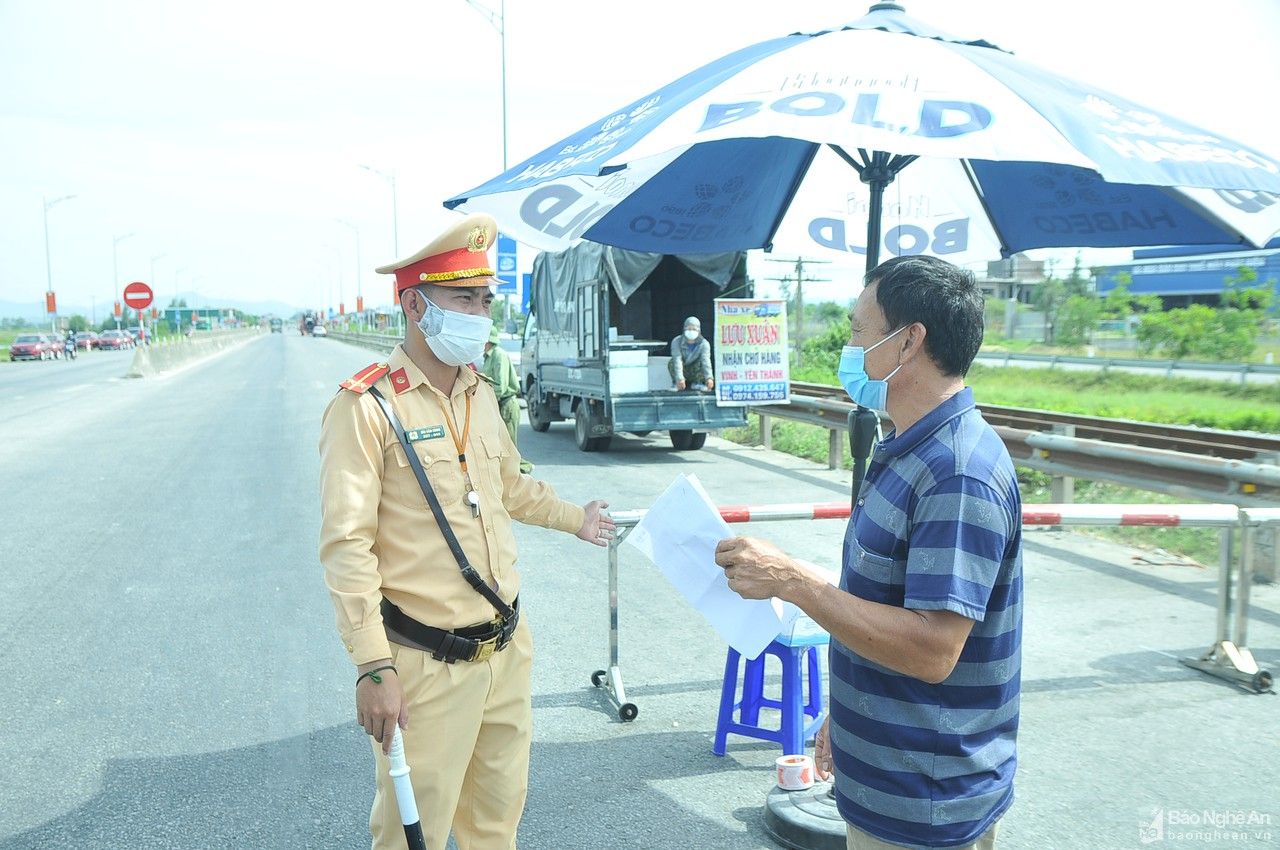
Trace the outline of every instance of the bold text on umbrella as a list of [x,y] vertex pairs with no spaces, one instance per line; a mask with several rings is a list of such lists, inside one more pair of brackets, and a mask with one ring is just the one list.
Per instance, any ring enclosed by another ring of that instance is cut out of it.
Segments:
[[[976,103],[951,100],[919,100],[918,124],[912,128],[903,127],[901,123],[882,120],[877,115],[882,96],[890,98],[906,95],[859,94],[854,101],[851,118],[854,124],[901,133],[932,138],[953,137],[983,130],[991,124],[992,114],[986,107]],[[768,104],[769,109],[777,113],[805,117],[824,117],[841,113],[848,105],[846,98],[833,92],[806,92],[783,97]],[[708,105],[700,133],[755,116],[765,105],[765,101],[743,101],[734,103]]]

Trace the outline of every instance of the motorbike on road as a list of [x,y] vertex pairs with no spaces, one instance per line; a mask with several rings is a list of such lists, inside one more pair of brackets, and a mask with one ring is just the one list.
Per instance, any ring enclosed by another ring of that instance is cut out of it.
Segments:
[[68,334],[64,340],[64,345],[63,360],[74,360],[77,356],[77,346],[74,334]]

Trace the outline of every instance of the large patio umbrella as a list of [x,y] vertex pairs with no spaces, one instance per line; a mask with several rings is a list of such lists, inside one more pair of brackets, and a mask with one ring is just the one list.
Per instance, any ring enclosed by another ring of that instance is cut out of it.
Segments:
[[859,20],[832,31],[784,36],[727,55],[612,113],[495,178],[444,203],[449,208],[493,213],[507,233],[541,250],[559,250],[580,239],[660,254],[695,254],[778,246],[789,251],[865,253],[870,268],[883,247],[891,254],[930,253],[964,264],[1034,248],[1236,243],[1260,246],[1280,228],[1280,167],[1274,157],[1116,96],[1051,74],[984,41],[956,39],[908,16],[897,3],[877,3]]

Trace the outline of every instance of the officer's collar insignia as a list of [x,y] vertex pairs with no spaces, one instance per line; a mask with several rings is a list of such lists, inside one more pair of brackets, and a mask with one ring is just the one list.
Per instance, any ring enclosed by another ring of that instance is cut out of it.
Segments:
[[391,381],[395,392],[399,394],[409,389],[410,382],[405,369],[401,368],[390,374]]

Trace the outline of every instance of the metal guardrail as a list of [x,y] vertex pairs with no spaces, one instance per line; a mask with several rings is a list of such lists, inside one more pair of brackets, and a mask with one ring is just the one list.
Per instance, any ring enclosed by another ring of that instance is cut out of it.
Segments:
[[333,331],[327,331],[325,337],[334,339],[389,354],[402,340],[400,338],[379,334],[339,332]]
[[[1280,503],[1280,466],[1269,462],[1280,443],[1269,437],[1190,429],[1202,445],[1217,438],[1242,438],[1235,458],[1216,457],[1206,451],[1193,452],[1154,448],[1125,440],[1093,439],[994,424],[1017,464],[1065,478],[1101,479],[1145,490],[1209,501],[1227,501],[1245,507],[1269,507]],[[829,429],[828,468],[836,469],[840,464],[853,403],[832,398],[842,390],[815,385],[794,384],[790,404],[762,406],[752,410],[762,418],[761,432],[764,445],[770,446],[768,417],[779,417]],[[1002,414],[1017,422],[1010,412],[1018,409],[981,407],[985,417],[998,423]],[[1110,435],[1104,419],[1077,417],[1090,423],[1096,433]],[[1165,442],[1186,446],[1166,434]],[[1160,436],[1139,433],[1137,437],[1155,439]],[[1127,422],[1121,433],[1134,430]],[[1151,423],[1131,423],[1137,427]],[[807,392],[821,393],[816,398]]]
[[1280,375],[1280,365],[1247,363],[1225,363],[1202,361],[1174,360],[1157,360],[1137,358],[1094,357],[1003,352],[978,352],[977,360],[1000,361],[1006,366],[1015,361],[1048,363],[1050,368],[1059,365],[1088,365],[1104,370],[1111,368],[1144,369],[1164,372],[1166,376],[1172,377],[1175,371],[1198,371],[1239,373],[1241,383],[1246,383],[1250,374],[1265,375]]
[[[989,424],[1034,431],[1043,431],[1122,444],[1165,449],[1199,455],[1247,460],[1263,463],[1280,462],[1280,438],[1274,435],[1148,422],[980,403],[976,405]],[[791,382],[792,396],[820,399],[850,406],[847,396],[841,387],[805,382]]]

